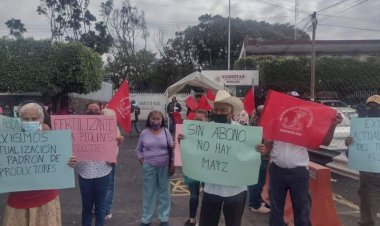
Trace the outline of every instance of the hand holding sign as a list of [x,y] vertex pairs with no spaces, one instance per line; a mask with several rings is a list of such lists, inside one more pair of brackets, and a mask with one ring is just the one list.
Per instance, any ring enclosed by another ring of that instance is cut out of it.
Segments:
[[72,150],[71,135],[70,131],[43,131],[45,132],[26,133],[22,132],[0,133],[0,193],[19,191],[25,191],[47,189],[54,189],[74,187],[75,183],[73,168],[68,165],[68,160],[70,165],[75,165],[76,160],[70,158],[72,154]]
[[351,120],[351,130],[350,128],[351,137],[346,140],[346,144],[349,145],[348,167],[355,170],[380,173],[380,163],[379,165],[380,157],[380,118],[355,118]]
[[92,115],[52,115],[51,120],[53,129],[58,130],[71,130],[73,134],[74,154],[78,160],[102,160],[110,162],[116,162],[117,152],[117,140],[116,136],[117,132],[116,123],[116,119],[110,116]]
[[262,127],[241,126],[228,124],[202,122],[198,121],[190,121],[184,120],[183,133],[186,138],[181,141],[181,155],[183,166],[183,170],[185,175],[196,180],[217,184],[235,186],[240,186],[251,185],[257,183],[260,161],[260,154],[253,148],[257,145],[261,143],[262,135]]

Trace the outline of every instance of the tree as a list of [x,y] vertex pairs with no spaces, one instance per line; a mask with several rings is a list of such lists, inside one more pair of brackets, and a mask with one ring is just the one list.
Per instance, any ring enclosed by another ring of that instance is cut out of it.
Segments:
[[149,36],[147,29],[143,11],[139,11],[136,7],[131,5],[129,0],[124,0],[120,8],[114,8],[112,0],[108,0],[101,4],[101,12],[105,22],[104,24],[111,35],[113,39],[112,52],[112,57],[108,57],[108,65],[107,70],[111,75],[112,80],[117,88],[124,79],[129,79],[130,73],[135,73],[132,71],[140,66],[132,64],[140,57],[136,53],[136,40],[139,34],[142,34],[144,41]]
[[16,38],[22,38],[23,34],[23,33],[27,32],[27,31],[20,19],[16,19],[12,18],[11,19],[5,22],[5,23],[10,31],[10,33],[8,33]]
[[[227,69],[228,47],[228,19],[218,15],[214,16],[207,14],[199,17],[199,24],[195,26],[191,26],[184,30],[175,34],[175,38],[169,40],[167,44],[167,51],[174,51],[173,57],[178,61],[187,63],[203,69]],[[294,31],[293,27],[288,24],[277,24],[273,25],[265,22],[260,22],[249,20],[243,20],[239,18],[231,18],[231,61],[234,62],[239,56],[245,36],[249,36],[269,40],[275,40],[292,39]],[[300,39],[309,39],[308,35],[303,32],[299,32]]]
[[101,84],[103,77],[102,62],[100,57],[97,53],[77,42],[50,44],[50,40],[42,40],[38,41],[31,39],[23,39],[13,40],[2,38],[0,41],[0,58],[3,59],[0,63],[0,92],[38,92],[48,96],[61,96],[71,92],[82,93],[88,93],[100,89]]
[[79,40],[82,34],[88,32],[91,28],[92,22],[96,21],[96,17],[88,10],[90,0],[40,0],[40,4],[37,8],[38,15],[44,15],[48,22],[50,26],[51,34],[51,40],[63,41],[63,39],[70,40]]

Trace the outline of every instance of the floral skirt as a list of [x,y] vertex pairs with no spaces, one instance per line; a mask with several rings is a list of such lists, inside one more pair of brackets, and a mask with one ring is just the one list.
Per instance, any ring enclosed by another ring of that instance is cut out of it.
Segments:
[[6,206],[3,226],[62,226],[61,217],[61,213],[59,197],[58,195],[56,198],[49,202],[39,207],[23,209],[19,209],[13,208],[8,205]]

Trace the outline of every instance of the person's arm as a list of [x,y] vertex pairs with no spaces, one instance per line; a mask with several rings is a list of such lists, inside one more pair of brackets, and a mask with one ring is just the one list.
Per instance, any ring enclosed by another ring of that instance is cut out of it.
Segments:
[[332,139],[333,139],[334,133],[336,126],[342,122],[342,117],[340,113],[338,113],[337,112],[336,117],[330,127],[322,143],[322,145],[327,146],[331,143]]
[[139,138],[139,140],[136,148],[136,152],[138,159],[141,165],[142,164],[143,164],[144,159],[143,158],[143,142],[144,132]]
[[116,138],[118,145],[121,145],[124,141],[124,136],[122,136],[119,128],[117,127],[116,126],[117,132],[117,137]]

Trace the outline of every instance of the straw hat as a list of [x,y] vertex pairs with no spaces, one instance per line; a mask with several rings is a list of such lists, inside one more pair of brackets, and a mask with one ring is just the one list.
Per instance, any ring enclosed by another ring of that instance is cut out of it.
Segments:
[[243,102],[238,98],[234,96],[233,96],[225,90],[219,90],[216,94],[214,103],[223,103],[231,105],[233,108],[234,115],[235,114],[237,114],[241,112],[244,108]]
[[371,102],[373,102],[379,104],[380,104],[380,95],[374,95],[370,97],[369,97],[366,102],[367,104]]

